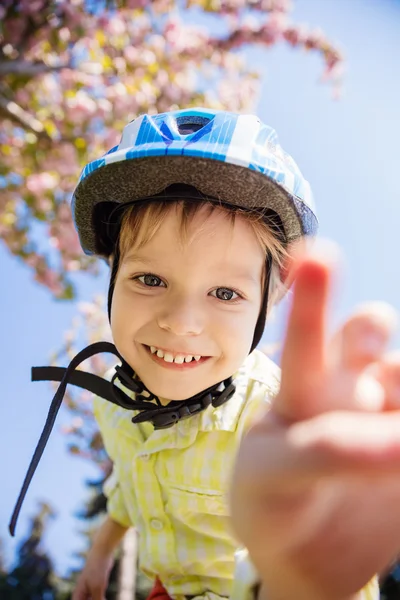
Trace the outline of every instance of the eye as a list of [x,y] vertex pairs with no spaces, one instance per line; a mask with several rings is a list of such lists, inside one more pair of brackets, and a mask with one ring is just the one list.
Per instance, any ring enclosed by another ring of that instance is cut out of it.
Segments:
[[239,294],[233,290],[228,288],[217,288],[211,292],[211,294],[220,300],[225,301],[229,301],[236,300],[240,298]]
[[157,276],[150,273],[148,273],[136,277],[133,279],[137,280],[145,286],[150,287],[166,287],[165,283],[163,282],[161,278]]

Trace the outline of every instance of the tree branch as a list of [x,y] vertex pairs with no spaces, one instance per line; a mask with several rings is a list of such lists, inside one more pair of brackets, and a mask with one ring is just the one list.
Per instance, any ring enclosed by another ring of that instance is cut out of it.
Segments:
[[8,118],[22,126],[25,130],[29,130],[39,137],[51,140],[50,136],[46,132],[41,122],[13,101],[6,99],[4,96],[0,95],[0,112],[3,112]]
[[17,59],[11,60],[0,61],[0,77],[9,74],[27,75],[33,77],[43,73],[58,71],[71,66],[70,63],[66,63],[56,66],[51,66],[47,65],[42,62],[32,62],[21,59]]

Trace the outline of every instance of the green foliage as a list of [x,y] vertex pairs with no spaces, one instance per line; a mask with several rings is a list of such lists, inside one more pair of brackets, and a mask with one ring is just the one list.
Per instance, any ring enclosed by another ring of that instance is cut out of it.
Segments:
[[51,559],[41,545],[47,521],[55,515],[49,505],[42,503],[39,508],[38,512],[32,519],[27,537],[21,543],[17,552],[17,561],[9,573],[3,571],[0,575],[0,600],[61,600],[57,590],[57,579],[55,575]]

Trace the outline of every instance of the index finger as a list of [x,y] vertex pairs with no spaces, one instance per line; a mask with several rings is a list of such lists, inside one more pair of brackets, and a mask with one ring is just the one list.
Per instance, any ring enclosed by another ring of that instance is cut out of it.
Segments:
[[329,287],[332,271],[331,262],[315,256],[302,256],[295,261],[295,280],[291,311],[290,311],[281,361],[282,377],[280,391],[274,405],[274,412],[286,419],[292,421],[300,420],[311,417],[322,412],[322,400],[319,396],[317,389],[325,369],[325,360],[326,316]]

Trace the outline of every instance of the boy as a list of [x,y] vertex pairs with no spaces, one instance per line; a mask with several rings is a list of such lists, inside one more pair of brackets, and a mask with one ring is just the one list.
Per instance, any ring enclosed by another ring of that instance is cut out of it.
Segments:
[[[73,214],[84,251],[106,257],[111,263],[109,314],[116,350],[104,345],[103,350],[115,352],[122,363],[93,405],[107,451],[114,462],[114,474],[107,487],[109,516],[98,533],[73,596],[74,600],[102,599],[115,547],[129,526],[137,527],[141,568],[156,581],[152,597],[242,597],[252,590],[265,600],[363,600],[377,597],[375,583],[368,583],[396,552],[396,529],[400,529],[400,518],[394,515],[389,526],[376,517],[399,503],[400,490],[389,476],[399,469],[398,413],[383,413],[394,401],[392,380],[400,375],[399,360],[382,356],[393,327],[392,311],[380,305],[350,319],[329,354],[324,352],[324,314],[331,267],[322,259],[297,256],[289,269],[293,243],[317,232],[309,187],[292,159],[278,145],[274,132],[253,116],[194,109],[138,118],[125,128],[120,145],[86,167],[74,195]],[[289,271],[297,280],[282,362],[282,383],[273,364],[255,348],[263,332],[267,311],[286,290]],[[71,372],[89,354],[84,351],[72,361],[53,404],[58,407]],[[239,540],[246,546],[258,573],[252,572],[246,557],[239,556],[234,578],[234,556]],[[377,375],[365,386],[365,369],[374,362]],[[365,533],[385,535],[366,548]],[[374,499],[366,499],[370,482],[375,482]],[[366,328],[373,343],[360,342]]]

